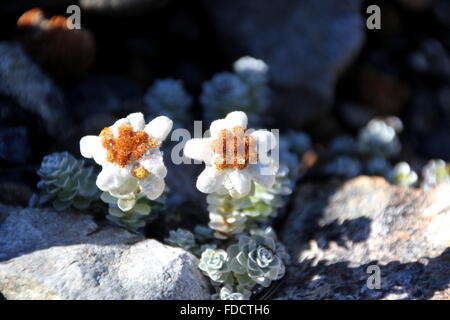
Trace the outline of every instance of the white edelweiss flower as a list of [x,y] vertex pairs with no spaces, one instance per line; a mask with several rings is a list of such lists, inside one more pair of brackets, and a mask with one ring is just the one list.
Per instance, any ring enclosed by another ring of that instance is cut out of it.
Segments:
[[102,166],[102,170],[95,181],[99,189],[119,199],[118,205],[122,210],[126,211],[133,207],[137,198],[136,194],[141,193],[145,195],[151,200],[155,200],[163,193],[165,185],[164,179],[167,173],[163,160],[162,153],[159,148],[162,142],[167,136],[171,129],[173,124],[169,118],[162,116],[156,118],[146,124],[142,113],[133,113],[124,118],[117,121],[111,126],[103,129],[99,136],[85,136],[80,141],[80,151],[83,157],[94,159],[96,163]]
[[246,129],[248,120],[246,114],[240,111],[235,111],[228,114],[226,118],[213,121],[210,127],[210,133],[211,137],[192,139],[187,142],[184,148],[184,156],[205,162],[206,167],[197,180],[196,186],[201,192],[208,193],[228,194],[234,198],[239,198],[247,195],[251,192],[252,181],[264,187],[271,187],[275,182],[275,177],[278,170],[278,163],[269,152],[276,147],[277,140],[274,134],[266,130],[251,131]]

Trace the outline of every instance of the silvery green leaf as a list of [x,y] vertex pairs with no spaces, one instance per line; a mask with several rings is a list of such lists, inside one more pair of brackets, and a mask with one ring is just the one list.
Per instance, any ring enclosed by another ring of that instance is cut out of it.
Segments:
[[75,193],[77,192],[71,192],[71,190],[66,190],[64,189],[59,192],[58,191],[57,198],[60,200],[65,202],[69,202],[74,199],[77,194]]
[[92,174],[93,169],[90,167],[85,167],[84,161],[76,159],[66,151],[61,153],[55,153],[45,156],[42,161],[41,166],[37,172],[41,179],[38,183],[38,187],[40,190],[38,197],[42,199],[39,204],[43,205],[51,201],[58,202],[52,206],[58,210],[64,210],[71,206],[81,210],[87,209],[91,203],[99,197],[100,192],[95,185],[95,177],[88,179]]
[[150,214],[151,210],[151,208],[148,204],[144,203],[138,203],[133,207],[134,211],[135,211],[141,215],[146,215]]
[[110,204],[115,204],[117,203],[117,199],[112,196],[108,193],[107,192],[103,192],[100,197],[103,202]]
[[111,207],[110,209],[109,207],[109,214],[115,217],[116,217],[120,218],[124,216],[124,212],[119,209],[120,208],[115,207]]
[[233,272],[240,274],[246,273],[246,268],[236,259],[232,259],[230,262],[230,267]]

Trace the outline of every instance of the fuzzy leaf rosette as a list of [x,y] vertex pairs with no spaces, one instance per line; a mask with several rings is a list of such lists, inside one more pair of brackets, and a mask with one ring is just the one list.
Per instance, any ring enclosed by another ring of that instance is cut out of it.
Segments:
[[276,147],[277,139],[272,132],[265,130],[247,130],[248,119],[246,113],[239,111],[235,111],[228,114],[226,118],[213,121],[210,127],[210,137],[192,139],[187,142],[184,148],[184,155],[189,158],[204,162],[206,167],[197,179],[196,186],[199,191],[208,194],[228,194],[234,198],[240,198],[246,196],[252,191],[253,182],[265,187],[271,187],[275,182],[276,174],[278,170],[278,163],[269,152]]
[[[283,246],[277,242],[273,237],[255,234],[251,236],[241,236],[238,242],[229,246],[227,250],[217,249],[207,249],[202,252],[199,264],[199,268],[204,274],[210,278],[218,293],[212,298],[228,299],[227,294],[236,293],[240,293],[233,299],[249,299],[251,291],[256,285],[260,285],[264,287],[269,287],[272,281],[281,279],[285,273],[285,263],[288,263],[289,258]],[[224,287],[228,288],[223,292],[222,291]]]
[[215,300],[249,300],[251,293],[251,292],[247,290],[242,292],[236,292],[236,290],[233,290],[232,286],[228,285],[223,287],[222,287],[219,292],[213,295],[212,294],[212,299]]
[[169,118],[162,116],[156,118],[146,124],[142,113],[134,113],[115,122],[112,126],[104,128],[98,136],[85,136],[80,141],[80,152],[86,158],[93,158],[97,164],[102,165],[102,170],[95,181],[99,189],[119,199],[117,205],[123,211],[128,211],[133,208],[137,200],[136,194],[141,193],[153,201],[161,196],[165,187],[164,179],[167,173],[160,148],[162,141],[166,138],[172,127],[173,123]]
[[37,173],[41,179],[38,183],[39,194],[32,197],[30,204],[33,206],[51,203],[56,211],[62,211],[67,209],[71,206],[79,210],[86,209],[99,198],[99,191],[95,184],[95,174],[92,167],[85,166],[85,161],[76,159],[69,152],[56,152],[44,157],[40,168]]
[[206,275],[215,283],[222,283],[226,282],[230,279],[231,275],[230,273],[231,271],[228,264],[228,256],[226,251],[221,249],[216,250],[208,248],[202,252],[201,257],[199,264],[199,269]]
[[230,261],[230,267],[238,281],[240,285],[250,287],[256,283],[265,287],[269,286],[273,280],[279,280],[285,275],[285,266],[283,260],[277,253],[277,247],[276,242],[273,238],[256,235],[251,237],[245,236],[240,237],[238,244],[234,244],[227,249],[228,256]]

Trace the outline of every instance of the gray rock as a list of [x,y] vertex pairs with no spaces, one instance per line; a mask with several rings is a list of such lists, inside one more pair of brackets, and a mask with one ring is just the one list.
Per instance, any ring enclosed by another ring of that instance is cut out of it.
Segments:
[[[450,186],[446,185],[426,192],[419,190],[391,186],[382,178],[359,177],[342,185],[332,184],[309,183],[300,187],[294,209],[286,222],[282,231],[282,240],[289,248],[296,262],[289,270],[277,298],[300,299],[439,299],[450,297],[450,235],[448,231],[450,224]],[[369,289],[367,285],[368,275],[367,268],[372,265],[379,266],[381,273],[381,289]]]
[[49,248],[53,246],[67,246],[77,244],[95,244],[102,245],[127,244],[134,243],[143,239],[142,237],[128,232],[123,229],[115,228],[108,225],[100,228],[90,215],[66,213],[58,213],[49,209],[37,209],[16,207],[0,205],[0,221],[4,221],[0,224],[0,262],[38,250]]
[[197,269],[197,258],[181,249],[166,246],[154,240],[145,240],[132,245],[109,245],[85,244],[55,247],[39,251],[13,259],[5,263],[0,264],[0,291],[6,299],[102,299],[137,299],[141,300],[158,299],[209,299],[209,293],[207,282]]
[[[319,117],[325,109],[330,109],[337,78],[358,53],[364,38],[364,23],[360,14],[361,1],[357,0],[336,1],[332,0],[291,0],[280,3],[268,0],[261,1],[255,0],[242,1],[238,0],[220,0],[216,1],[204,1],[219,35],[224,51],[234,58],[244,55],[252,55],[265,61],[269,66],[272,83],[275,90],[276,119],[283,120],[291,126],[299,126]],[[294,109],[296,116],[291,117]]]
[[64,107],[64,98],[61,92],[51,79],[44,74],[39,67],[34,64],[25,53],[20,45],[15,42],[0,42],[0,95],[11,97],[22,108],[30,112],[39,116],[45,124],[47,132],[55,136],[59,136],[63,135],[67,128],[68,119],[67,119]]
[[110,14],[129,14],[142,13],[142,10],[153,8],[161,6],[170,1],[171,0],[80,0],[80,5],[83,10],[94,11]]
[[0,293],[7,299],[196,299],[209,299],[210,294],[208,284],[197,268],[198,261],[193,255],[181,249],[169,247],[154,240],[146,240],[125,230],[109,226],[99,227],[90,216],[67,213],[58,214],[48,210],[15,208],[0,205],[0,260],[11,259],[0,263]]

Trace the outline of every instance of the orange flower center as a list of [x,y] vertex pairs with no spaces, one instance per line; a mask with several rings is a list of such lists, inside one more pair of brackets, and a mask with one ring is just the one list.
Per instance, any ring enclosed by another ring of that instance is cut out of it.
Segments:
[[213,153],[217,156],[214,163],[217,170],[234,169],[242,170],[247,167],[249,163],[255,163],[257,160],[257,154],[255,150],[255,139],[245,133],[246,129],[241,126],[235,126],[232,130],[224,129],[220,132],[217,138],[212,142],[211,147]]
[[112,130],[108,127],[103,129],[100,134],[102,141],[102,145],[107,151],[107,161],[118,164],[122,167],[126,167],[129,164],[141,158],[147,150],[158,147],[159,145],[157,141],[150,138],[144,130],[134,131],[131,125],[123,125],[118,128],[118,136],[114,137]]

